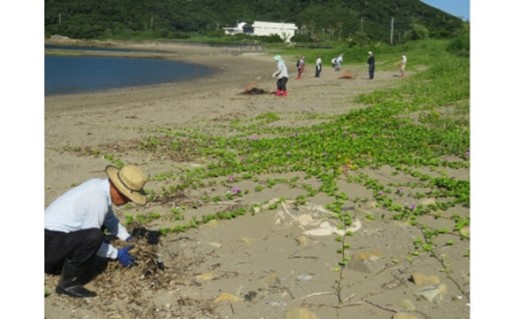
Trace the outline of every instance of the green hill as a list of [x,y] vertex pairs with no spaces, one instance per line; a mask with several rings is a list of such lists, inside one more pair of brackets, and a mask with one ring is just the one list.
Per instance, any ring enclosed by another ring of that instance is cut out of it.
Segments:
[[252,0],[123,0],[45,0],[45,33],[47,37],[57,34],[74,38],[97,38],[134,37],[159,38],[181,38],[196,35],[223,36],[222,27],[233,26],[239,21],[250,23],[254,21],[277,21],[295,23],[299,29],[296,40],[317,42],[362,39],[390,42],[392,17],[394,21],[394,43],[417,38],[430,37],[442,38],[452,36],[462,24],[462,20],[415,0]]

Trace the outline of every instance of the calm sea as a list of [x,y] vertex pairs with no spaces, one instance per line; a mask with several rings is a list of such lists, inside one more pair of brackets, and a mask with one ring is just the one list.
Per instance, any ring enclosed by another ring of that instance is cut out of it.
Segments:
[[77,56],[45,55],[45,95],[67,94],[107,90],[109,89],[129,87],[189,80],[210,75],[215,71],[203,66],[161,59],[84,56]]

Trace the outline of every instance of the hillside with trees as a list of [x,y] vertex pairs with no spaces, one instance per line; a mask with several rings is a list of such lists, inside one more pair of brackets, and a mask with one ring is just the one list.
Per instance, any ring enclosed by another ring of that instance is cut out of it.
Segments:
[[390,42],[392,19],[393,19],[393,43],[423,38],[443,38],[453,36],[461,26],[462,20],[416,0],[257,0],[251,1],[241,0],[101,0],[82,1],[78,0],[45,0],[45,36],[58,35],[84,39],[119,38],[158,38],[169,39],[186,38],[199,35],[213,37],[224,37],[223,27],[233,26],[238,22],[270,21],[295,23],[299,29],[293,41],[306,42],[339,41],[363,41],[368,40]]

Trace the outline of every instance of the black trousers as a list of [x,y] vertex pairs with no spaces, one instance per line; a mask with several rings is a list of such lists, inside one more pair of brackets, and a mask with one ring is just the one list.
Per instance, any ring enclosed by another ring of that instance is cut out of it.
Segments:
[[320,66],[316,66],[315,75],[315,77],[320,77],[321,71],[322,71],[322,67]]
[[65,260],[68,260],[75,265],[80,267],[83,266],[95,256],[104,238],[104,234],[100,229],[92,228],[68,233],[46,230],[45,228],[45,272],[51,274],[59,274],[61,271]]
[[375,65],[373,64],[369,64],[369,78],[372,79],[374,78]]
[[286,91],[287,90],[286,85],[288,81],[288,79],[287,77],[283,77],[277,80],[277,89],[280,90]]

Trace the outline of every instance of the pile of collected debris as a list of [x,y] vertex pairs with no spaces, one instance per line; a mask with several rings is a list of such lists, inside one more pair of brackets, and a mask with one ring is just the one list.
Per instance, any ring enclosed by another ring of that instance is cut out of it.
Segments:
[[247,95],[258,95],[267,94],[271,94],[274,93],[257,87],[255,82],[253,82],[246,85],[244,91],[240,94]]
[[[191,285],[190,280],[193,276],[189,273],[195,264],[203,260],[195,260],[182,256],[178,257],[176,247],[162,251],[163,246],[160,242],[160,233],[156,231],[150,231],[144,228],[128,229],[136,239],[129,253],[135,257],[136,265],[126,269],[114,260],[102,266],[103,270],[85,286],[102,297],[87,299],[87,311],[92,312],[103,318],[168,318],[170,313],[173,317],[180,317],[188,313],[194,313],[196,317],[214,319],[213,310],[210,304],[177,295],[173,299],[165,308],[156,306],[152,300],[157,292],[177,292],[182,287]],[[52,291],[61,276],[54,276],[46,275],[45,280],[48,302],[70,309],[78,314],[84,306],[84,301],[79,298],[70,298],[64,295],[58,295]],[[122,247],[127,244],[116,239],[112,242],[115,247]]]
[[345,79],[356,79],[357,77],[357,73],[352,72],[347,70],[345,70],[341,73],[343,74],[338,78]]

